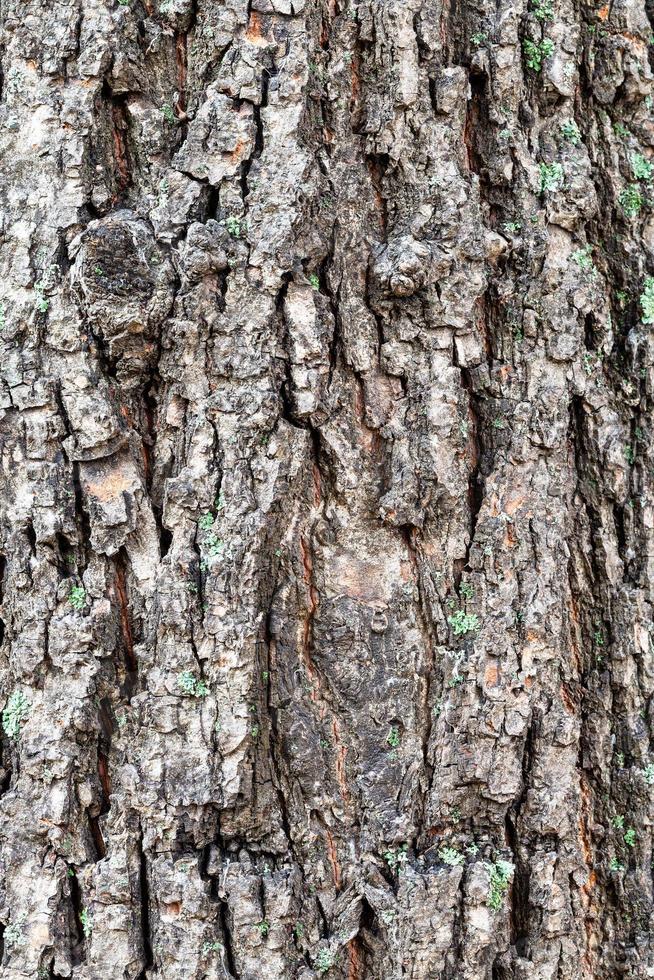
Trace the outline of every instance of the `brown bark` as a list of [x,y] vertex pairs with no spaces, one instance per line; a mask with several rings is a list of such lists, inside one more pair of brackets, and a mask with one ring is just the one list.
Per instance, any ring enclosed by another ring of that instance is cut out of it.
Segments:
[[2,976],[99,980],[335,977],[350,980],[550,980],[653,976],[651,826],[654,756],[651,747],[652,342],[654,295],[651,199],[653,127],[648,12],[639,0],[597,8],[560,2],[445,4],[423,0],[165,0],[42,4],[8,2],[2,13],[2,216],[0,576],[2,735],[0,806]]

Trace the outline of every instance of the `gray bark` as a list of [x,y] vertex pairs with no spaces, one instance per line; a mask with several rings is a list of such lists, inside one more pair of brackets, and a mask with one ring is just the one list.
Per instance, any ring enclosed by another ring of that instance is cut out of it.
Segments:
[[654,322],[653,119],[650,24],[643,0],[620,0],[603,8],[544,0],[453,4],[430,0],[81,0],[44,4],[6,0],[1,16],[0,483],[2,767],[0,773],[2,977],[90,980],[311,980],[548,980],[652,977],[652,559],[654,555],[651,432]]

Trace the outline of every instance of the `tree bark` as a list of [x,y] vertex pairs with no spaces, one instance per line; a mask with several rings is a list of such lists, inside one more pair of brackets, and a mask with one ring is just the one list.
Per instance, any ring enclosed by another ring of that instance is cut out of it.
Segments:
[[654,279],[652,76],[647,48],[652,29],[642,0],[598,7],[546,0],[453,3],[446,0],[7,0],[2,15],[1,444],[0,510],[2,754],[0,813],[2,976],[94,980],[311,980],[563,980],[652,977],[652,564],[654,553],[652,422]]

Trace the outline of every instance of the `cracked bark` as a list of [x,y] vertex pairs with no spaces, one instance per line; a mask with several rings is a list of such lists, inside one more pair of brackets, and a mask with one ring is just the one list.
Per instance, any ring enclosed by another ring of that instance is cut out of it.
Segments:
[[[0,693],[4,707],[0,770],[0,953],[3,977],[90,980],[250,980],[328,976],[345,980],[599,980],[652,977],[652,611],[649,546],[652,538],[652,343],[639,298],[654,261],[649,181],[640,177],[654,146],[648,9],[638,0],[605,6],[369,0],[134,0],[44,5],[9,1],[2,12],[0,311]],[[538,71],[528,67],[524,41],[552,41]],[[637,214],[624,213],[627,189],[643,198]],[[562,168],[549,190],[542,175]]]

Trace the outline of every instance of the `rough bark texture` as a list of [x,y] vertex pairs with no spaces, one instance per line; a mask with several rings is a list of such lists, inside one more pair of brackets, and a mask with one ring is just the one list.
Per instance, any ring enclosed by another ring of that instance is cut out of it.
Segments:
[[654,227],[649,200],[654,125],[648,13],[642,0],[616,0],[602,7],[559,0],[255,0],[6,0],[2,14],[0,405],[2,771],[0,803],[2,977],[90,980],[268,980],[327,976],[339,980],[548,980],[654,976],[652,912],[654,453],[651,442],[654,294]]

